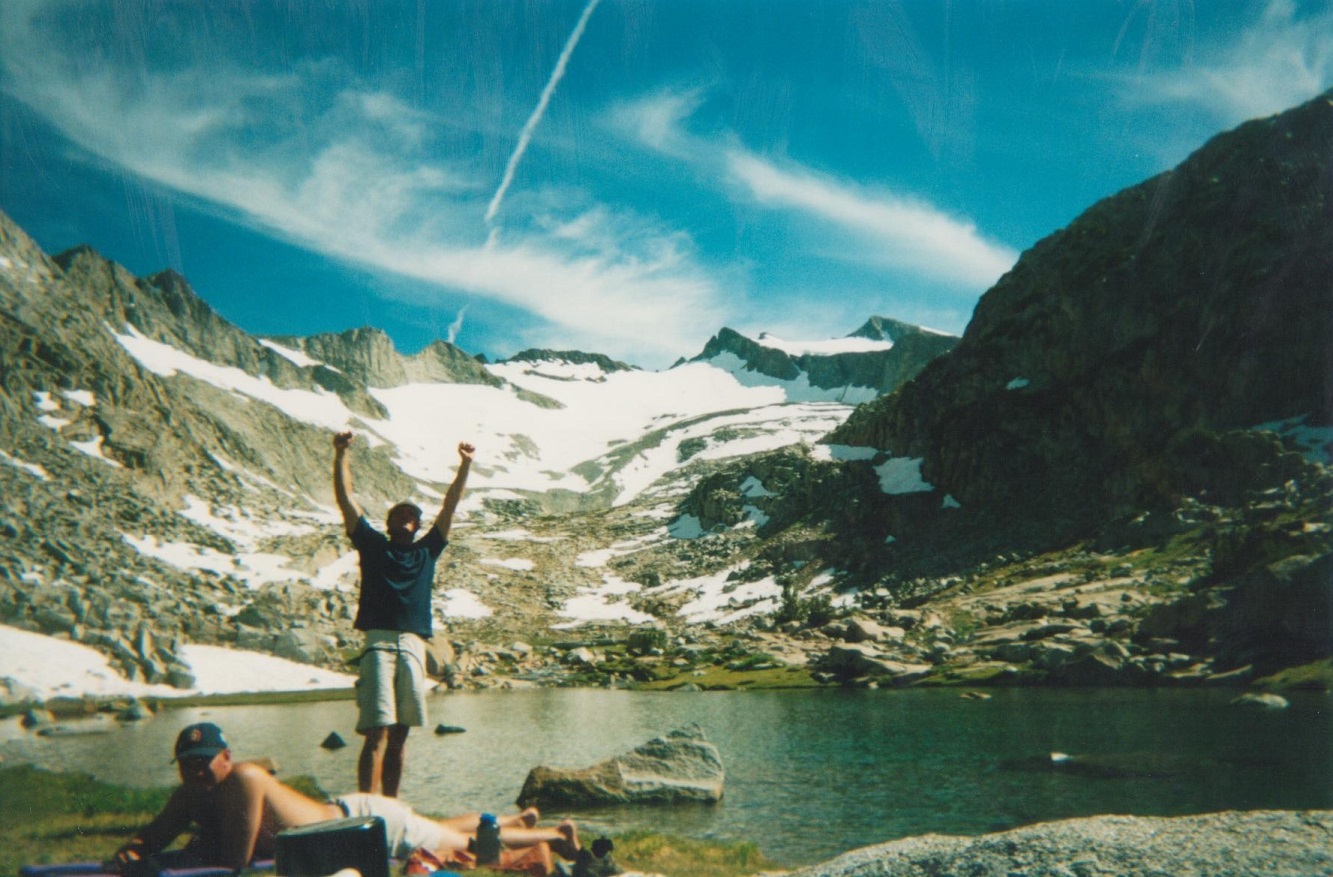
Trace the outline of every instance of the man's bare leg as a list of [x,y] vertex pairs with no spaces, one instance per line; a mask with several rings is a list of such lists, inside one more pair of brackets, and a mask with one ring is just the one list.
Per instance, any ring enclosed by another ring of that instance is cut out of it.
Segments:
[[404,750],[410,727],[403,725],[393,725],[388,728],[387,743],[382,763],[382,780],[383,794],[387,797],[396,798],[400,787],[404,764]]
[[580,847],[575,824],[567,818],[554,827],[544,828],[508,828],[501,832],[501,841],[504,846],[510,848],[519,848],[531,846],[543,842],[548,843],[553,851],[564,858],[572,860],[576,858]]
[[373,727],[364,732],[363,746],[358,761],[358,788],[360,792],[376,794],[380,792],[383,770],[387,731],[387,727]]
[[[518,813],[497,816],[497,824],[502,828],[534,828],[540,816],[539,810],[535,807],[530,807]],[[468,813],[439,820],[442,825],[468,835],[475,835],[481,815],[480,813]]]

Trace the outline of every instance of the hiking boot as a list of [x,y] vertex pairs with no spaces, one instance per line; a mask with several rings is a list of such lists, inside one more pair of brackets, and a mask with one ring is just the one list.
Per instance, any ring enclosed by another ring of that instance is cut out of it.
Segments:
[[593,841],[590,848],[584,848],[579,851],[572,870],[572,877],[613,877],[623,872],[610,854],[615,844],[608,838],[602,837]]

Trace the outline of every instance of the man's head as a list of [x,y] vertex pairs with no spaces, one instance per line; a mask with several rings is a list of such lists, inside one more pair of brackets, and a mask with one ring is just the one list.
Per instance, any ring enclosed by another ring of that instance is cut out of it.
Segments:
[[420,527],[422,515],[422,509],[413,503],[403,502],[392,507],[388,512],[386,518],[386,529],[391,541],[411,541]]
[[175,755],[182,781],[187,784],[207,786],[215,784],[225,777],[230,764],[230,750],[221,730],[216,724],[206,722],[189,725],[178,734],[175,746]]

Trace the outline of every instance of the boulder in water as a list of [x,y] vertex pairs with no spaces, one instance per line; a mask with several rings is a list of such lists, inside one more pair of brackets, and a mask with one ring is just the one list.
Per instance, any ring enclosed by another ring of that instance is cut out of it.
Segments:
[[1259,711],[1273,711],[1285,709],[1289,706],[1289,702],[1279,695],[1268,693],[1245,693],[1230,701],[1231,705]]
[[701,727],[690,724],[647,742],[633,750],[587,767],[570,769],[539,766],[530,771],[518,798],[519,806],[590,806],[632,803],[668,804],[683,802],[717,803],[722,797],[725,772],[718,749],[706,740]]

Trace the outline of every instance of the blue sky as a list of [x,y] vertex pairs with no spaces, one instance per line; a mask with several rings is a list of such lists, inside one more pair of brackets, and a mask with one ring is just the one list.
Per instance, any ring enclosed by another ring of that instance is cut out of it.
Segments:
[[227,2],[7,0],[0,4],[0,206],[51,252],[85,242],[139,274],[175,267],[224,316],[253,333],[302,335],[376,324],[408,353],[439,337],[495,359],[532,346],[600,351],[654,369],[693,354],[722,326],[804,340],[846,335],[873,313],[961,334],[979,297],[1026,249],[1100,199],[1176,164],[1215,133],[1306,100],[1333,85],[1333,1],[1062,0],[715,0]]

